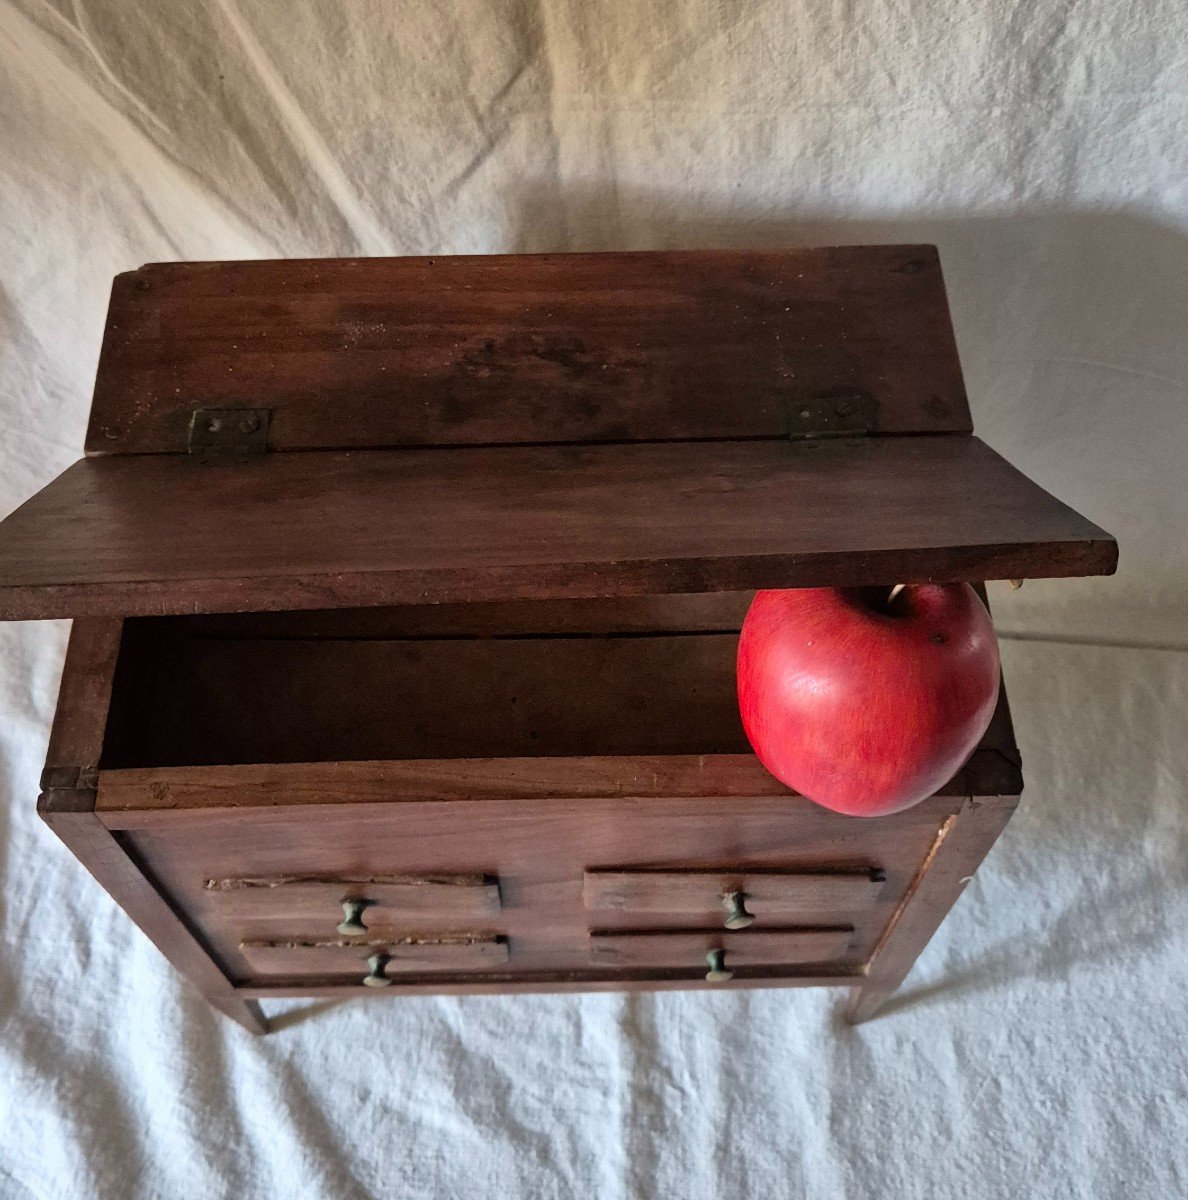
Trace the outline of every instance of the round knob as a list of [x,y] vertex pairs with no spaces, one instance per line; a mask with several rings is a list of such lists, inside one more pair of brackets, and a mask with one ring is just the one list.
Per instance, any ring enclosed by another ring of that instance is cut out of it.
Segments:
[[725,951],[719,948],[708,951],[706,958],[709,969],[705,977],[708,982],[714,983],[730,981],[733,977],[733,973],[725,967]]
[[379,988],[391,986],[392,981],[385,973],[386,966],[391,960],[391,956],[385,953],[377,953],[370,956],[367,960],[369,972],[362,981],[365,986]]
[[733,891],[723,895],[723,901],[727,909],[727,915],[724,923],[726,928],[730,930],[738,930],[746,928],[753,924],[756,918],[746,909],[745,904],[746,894],[741,891]]
[[347,899],[342,902],[343,919],[336,927],[337,932],[345,936],[359,936],[368,932],[367,928],[362,919],[362,912],[374,902],[364,899]]

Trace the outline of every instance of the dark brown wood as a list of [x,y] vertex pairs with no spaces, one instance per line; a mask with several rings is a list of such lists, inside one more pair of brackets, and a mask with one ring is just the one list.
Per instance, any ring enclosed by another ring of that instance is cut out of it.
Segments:
[[69,772],[83,772],[98,767],[103,748],[115,669],[121,644],[123,621],[111,618],[77,619],[72,626],[62,673],[57,705],[47,752],[45,787],[55,783],[69,786],[79,781]]
[[[246,961],[239,946],[255,932],[250,920],[202,907],[212,900],[206,881],[298,875],[315,862],[319,873],[439,873],[442,868],[505,876],[510,905],[492,932],[510,936],[525,989],[609,986],[588,964],[587,930],[593,915],[584,907],[581,880],[585,869],[659,868],[753,877],[773,870],[888,875],[878,901],[859,913],[839,897],[838,911],[815,914],[813,920],[854,925],[854,947],[830,970],[834,979],[859,970],[883,937],[908,887],[921,887],[919,867],[935,847],[938,832],[962,807],[973,764],[939,797],[887,821],[858,822],[826,812],[796,797],[766,774],[750,754],[677,757],[295,764],[98,772],[102,801],[96,814],[83,796],[83,816],[105,823],[104,832],[134,880],[121,882],[110,868],[101,878],[191,979],[210,987],[216,1005],[250,1022],[235,1006],[250,993],[239,990],[227,1001],[225,966],[241,984],[260,968]],[[979,757],[993,774],[1018,765],[1004,700]],[[290,962],[261,994],[313,994],[334,984]],[[106,635],[107,652],[75,650],[74,663],[112,660],[113,631],[94,625]],[[410,977],[413,986],[452,991],[459,982],[439,974]],[[93,750],[98,741],[92,726],[68,713],[63,719]],[[657,968],[657,984],[696,984],[678,970]],[[74,840],[66,818],[54,824],[68,841]],[[503,986],[486,974],[473,990]],[[625,972],[623,987],[649,985]],[[283,941],[307,932],[289,928]],[[388,871],[374,871],[381,856]]]
[[156,614],[653,594],[933,580],[1041,577],[1110,573],[1116,566],[1116,544],[1107,534],[1048,495],[979,441],[965,436],[845,439],[821,442],[750,442],[273,454],[236,466],[198,466],[178,455],[93,458],[76,464],[0,525],[0,620],[104,614]]
[[[552,601],[523,605],[484,605],[469,624],[465,606],[291,613],[129,620],[104,765],[118,766],[332,759],[382,759],[450,755],[479,756],[604,751],[747,750],[734,702],[734,634],[705,635],[710,629],[740,625],[749,594],[729,594],[730,604],[712,603],[713,595],[612,601]],[[642,636],[686,623],[704,627],[698,636]],[[506,632],[510,629],[551,635],[528,639]],[[484,636],[461,637],[468,628]],[[679,692],[681,708],[669,702]]]
[[[328,760],[381,760],[447,756],[467,758],[622,755],[748,754],[734,699],[735,634],[600,636],[531,638],[492,636],[479,639],[379,638],[364,609],[358,632],[344,619],[327,622],[333,636],[318,636],[322,627],[308,615],[299,636],[274,636],[274,617],[258,614],[227,618],[128,621],[103,763],[106,768]],[[1018,756],[1010,737],[1004,700],[981,748],[953,786],[962,795],[1018,790]],[[301,614],[279,614],[282,628]]]
[[[383,803],[465,800],[525,800],[644,799],[669,797],[790,798],[796,794],[769,774],[752,754],[730,755],[580,757],[420,760],[396,762],[325,762],[108,770],[100,772],[98,810],[108,815],[113,828],[139,829],[138,814],[145,814],[144,828],[156,825],[155,813],[167,812],[180,824],[190,812],[197,823],[209,819],[209,810],[242,809],[237,819],[245,824],[268,823],[277,807],[313,806],[331,811]],[[979,752],[937,795],[964,798],[979,791],[969,785],[983,773],[996,779],[1005,766],[997,751]]]
[[[813,924],[855,926],[854,948],[837,964],[847,969],[864,963],[945,820],[965,803],[962,796],[938,796],[894,818],[867,822],[839,816],[789,793],[733,797],[668,794],[620,797],[533,795],[530,773],[526,795],[514,795],[516,767],[532,772],[532,760],[504,761],[488,777],[476,763],[465,781],[455,779],[456,799],[427,800],[420,784],[434,777],[388,773],[370,802],[294,803],[289,788],[254,793],[224,770],[222,795],[237,802],[227,807],[100,809],[102,817],[133,848],[147,869],[203,932],[239,984],[253,979],[238,946],[262,932],[248,921],[226,913],[204,883],[210,878],[301,874],[313,868],[324,874],[436,874],[445,870],[498,876],[503,909],[485,928],[509,937],[515,962],[524,972],[589,968],[587,934],[596,917],[584,906],[583,879],[586,870],[699,869],[728,873],[758,871],[885,872],[886,883],[871,904],[813,916]],[[173,798],[167,770],[143,782],[161,805]],[[674,778],[661,767],[649,789],[673,786]],[[303,766],[289,765],[288,777],[299,792]],[[108,772],[100,772],[100,796],[107,799]],[[439,933],[457,929],[457,923],[433,922]],[[643,914],[638,924],[674,924]],[[690,764],[687,776],[695,793],[696,776]],[[217,793],[208,789],[204,803],[217,802]],[[178,768],[175,775],[192,775],[197,769]]]
[[[183,973],[215,1008],[253,1033],[265,1033],[268,1026],[256,1001],[237,995],[204,943],[155,886],[139,864],[129,857],[124,844],[95,814],[97,774],[122,623],[118,620],[76,621],[72,627],[48,755],[44,789],[38,801],[38,814],[92,875],[179,971]],[[60,785],[73,778],[79,786]]]
[[134,735],[117,739],[106,752],[103,765],[123,767],[337,760],[711,753],[749,751],[737,712],[734,677],[737,634],[703,635],[385,640],[162,638],[119,678],[115,708]]
[[847,1015],[852,1024],[872,1018],[909,973],[912,966],[958,898],[1018,806],[1019,796],[974,797],[941,824],[933,844],[871,954],[867,976],[861,985],[853,989]]
[[[399,762],[327,762],[104,770],[100,773],[98,808],[116,829],[156,828],[163,813],[176,823],[209,821],[213,810],[240,809],[236,818],[244,827],[273,820],[279,807],[315,806],[320,810],[361,809],[371,804],[469,800],[476,801],[639,799],[663,797],[786,797],[794,794],[766,771],[752,754],[725,755],[414,760]],[[315,823],[324,814],[321,810],[308,818]]]
[[520,637],[563,634],[584,635],[678,632],[738,632],[755,592],[754,591],[582,599],[528,600],[356,608],[196,615],[185,617],[186,636],[198,638],[282,638],[425,639],[459,637]]
[[254,1034],[267,1033],[267,1023],[256,1001],[236,994],[208,947],[153,885],[148,875],[127,854],[123,846],[85,804],[93,801],[94,792],[64,792],[54,789],[43,792],[37,807],[40,816],[100,885],[131,918],[177,970],[190,981],[213,1007]]
[[714,949],[723,949],[726,969],[813,963],[828,963],[843,957],[851,945],[854,929],[842,927],[825,929],[788,929],[750,930],[734,933],[718,930],[593,931],[590,936],[590,962],[606,967],[613,966],[645,968],[685,966],[705,971],[707,953]]
[[860,967],[843,970],[831,968],[830,974],[821,974],[818,967],[749,967],[742,977],[719,983],[707,983],[704,970],[668,969],[593,971],[472,973],[465,976],[424,975],[395,977],[393,986],[379,991],[334,979],[320,980],[272,978],[237,988],[239,996],[257,999],[307,998],[341,999],[435,995],[463,995],[566,994],[592,992],[651,992],[705,990],[748,990],[757,988],[852,987],[862,974]]
[[507,941],[494,935],[457,934],[453,935],[406,935],[402,937],[328,940],[246,941],[240,945],[240,952],[250,968],[260,976],[283,975],[310,978],[354,975],[359,980],[368,973],[367,959],[378,952],[390,957],[383,973],[390,976],[408,973],[478,969],[492,970],[507,962],[509,955]]
[[[486,637],[441,639],[426,632],[457,630],[465,619],[459,607],[450,605],[437,621],[421,606],[406,620],[394,609],[128,621],[104,766],[115,767],[454,756],[471,757],[613,753],[748,752],[734,702],[734,635],[661,636],[665,610],[658,603],[636,613],[634,601],[619,601],[629,612],[582,602],[541,602],[516,622],[514,606],[487,606],[479,619]],[[994,731],[1010,727],[1003,700],[981,748],[1003,751],[1002,769],[991,775],[989,755],[979,753],[961,784],[966,794],[1018,791],[1018,752]],[[615,627],[652,624],[649,635],[521,638],[503,634],[503,626],[576,629],[582,615]],[[680,598],[667,620],[694,619],[700,615]],[[732,614],[719,606],[703,616],[723,619]]]
[[497,880],[475,873],[465,875],[341,877],[258,877],[206,880],[205,888],[227,916],[258,922],[281,922],[291,929],[329,937],[344,916],[342,905],[345,900],[367,901],[362,920],[369,929],[388,929],[395,923],[426,917],[460,922],[498,916],[501,905]]
[[[734,703],[735,638],[752,588],[1110,573],[1117,562],[1114,540],[1032,484],[972,436],[935,250],[928,247],[827,250],[150,266],[116,280],[88,438],[88,456],[0,525],[0,619],[77,615],[43,782],[42,815],[153,940],[219,1009],[258,1033],[265,1025],[254,996],[363,994],[367,957],[391,953],[392,994],[705,986],[706,952],[722,949],[742,977],[715,986],[855,985],[852,1019],[865,1019],[899,983],[1009,816],[1022,781],[1005,696],[978,751],[942,792],[903,814],[865,823],[824,811],[772,780],[747,750]],[[189,455],[194,410],[258,411],[253,458],[217,461],[236,439],[212,427],[206,453]],[[734,905],[727,933],[725,893],[744,893],[754,924]],[[799,441],[824,428],[851,436]]]
[[[329,624],[338,636],[320,637],[311,618],[299,637],[274,637],[268,615],[256,615],[263,636],[251,637],[251,616],[239,617],[230,636],[194,619],[130,621],[112,706],[115,730],[108,738],[103,765],[107,768],[329,760],[382,760],[448,756],[469,758],[622,755],[750,754],[737,715],[734,678],[735,634],[459,639],[371,638],[372,623],[364,620],[360,637],[342,619]],[[964,795],[997,789],[1005,768],[980,751],[958,781]],[[994,726],[982,746],[995,750]]]
[[809,249],[153,264],[115,278],[87,442],[87,454],[184,452],[195,407],[271,407],[269,439],[275,449],[784,436],[790,407],[826,395],[857,390],[872,401],[878,431],[968,432],[970,421],[936,250],[929,245]]
[[[500,876],[508,902],[489,931],[510,938],[518,973],[590,972],[588,929],[654,929],[657,916],[644,910],[609,919],[583,903],[582,878],[587,869],[632,873],[640,869],[755,881],[773,871],[862,880],[862,892],[884,871],[888,880],[869,903],[856,903],[851,886],[813,900],[812,923],[854,926],[854,945],[832,968],[837,974],[860,969],[874,950],[943,825],[973,793],[970,785],[1017,771],[1017,757],[1004,698],[983,746],[942,795],[889,821],[858,822],[819,810],[772,779],[750,754],[295,763],[98,771],[98,818],[110,829],[117,845],[218,974],[241,985],[258,977],[261,962],[244,954],[244,942],[328,939],[328,930],[308,927],[302,903],[286,914],[247,913],[225,903],[235,889],[209,888],[208,881],[451,873]],[[281,616],[206,621],[127,622],[126,641],[167,680],[193,679],[162,651],[180,640],[206,646],[215,660],[219,641],[242,650],[260,643],[289,649],[310,642],[318,654],[403,644],[442,668],[451,649],[481,644],[476,639],[424,638],[353,638],[350,623],[335,617],[330,638],[311,616],[298,638],[269,638],[269,622],[298,619]],[[671,682],[683,694],[707,686],[732,696],[733,635],[708,632],[670,639],[691,652],[670,660]],[[575,661],[567,653],[584,639],[500,637],[497,610],[489,609],[485,643],[508,661],[553,646],[553,673],[572,677]],[[361,687],[334,687],[342,677],[358,684],[361,670],[344,666],[307,690],[282,655],[282,670],[261,674],[297,710],[324,690],[358,696]],[[623,695],[642,666],[628,655],[584,677],[578,708],[593,694]],[[291,958],[275,967],[279,984],[300,989],[325,986],[325,966],[296,966]],[[124,704],[128,727],[143,732],[164,700],[151,695],[142,703]],[[111,666],[115,636],[106,628],[107,654],[75,652],[76,671],[97,657]],[[522,670],[525,686],[549,689],[556,680]],[[650,631],[621,641],[641,647],[666,638]],[[234,692],[248,672],[222,677],[224,690]],[[436,920],[425,933],[447,933],[460,922]],[[439,676],[449,693],[462,676],[443,668]],[[675,926],[698,924],[696,912],[678,916]],[[121,723],[120,703],[111,705],[111,722]],[[335,920],[336,891],[323,920]],[[616,639],[602,635],[587,642],[604,646]],[[569,619],[554,613],[558,629]]]
[[593,924],[605,929],[648,919],[653,925],[661,918],[679,918],[680,923],[722,928],[730,907],[725,898],[736,892],[744,897],[746,910],[755,918],[754,930],[775,925],[793,925],[824,915],[833,917],[861,912],[874,903],[885,885],[880,873],[867,871],[834,873],[754,871],[682,871],[660,870],[643,872],[586,871],[583,896]]

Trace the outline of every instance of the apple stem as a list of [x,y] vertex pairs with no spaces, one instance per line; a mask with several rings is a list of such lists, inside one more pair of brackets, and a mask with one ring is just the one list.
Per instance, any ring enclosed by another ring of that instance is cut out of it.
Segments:
[[908,585],[901,583],[892,587],[887,600],[887,604],[890,605],[898,595]]

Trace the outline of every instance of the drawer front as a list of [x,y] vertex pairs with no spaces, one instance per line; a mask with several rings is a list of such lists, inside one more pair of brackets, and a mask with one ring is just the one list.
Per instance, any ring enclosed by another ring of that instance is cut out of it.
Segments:
[[736,933],[713,930],[694,930],[646,932],[594,932],[590,938],[591,963],[603,967],[668,969],[681,967],[719,975],[733,974],[733,968],[798,966],[815,963],[830,964],[841,958],[850,947],[855,932],[852,928],[830,929],[787,929]]
[[855,916],[871,908],[886,885],[885,875],[878,869],[833,872],[737,870],[586,871],[584,881],[584,901],[593,925],[622,927],[655,925],[656,918],[677,919],[683,925],[740,929]]
[[345,979],[354,983],[369,982],[370,987],[401,973],[450,973],[469,970],[495,970],[507,965],[509,954],[507,940],[502,937],[460,934],[438,937],[412,935],[387,939],[304,941],[246,941],[240,947],[242,955],[257,975],[305,978]]
[[[417,768],[421,794],[454,790],[464,798],[388,801],[381,798],[391,776],[380,764],[321,771],[346,793],[367,794],[367,801],[272,804],[273,795],[310,797],[315,786],[300,765],[220,770],[219,795],[235,797],[235,807],[101,812],[102,817],[202,936],[233,981],[248,984],[266,971],[255,942],[334,942],[349,881],[411,877],[474,876],[487,882],[450,885],[449,896],[486,906],[486,916],[431,913],[401,921],[364,909],[365,941],[410,932],[422,937],[459,933],[508,938],[511,950],[506,972],[639,973],[623,959],[594,960],[589,935],[622,932],[726,931],[723,894],[740,888],[754,923],[738,937],[791,928],[854,931],[816,946],[808,958],[845,972],[863,965],[960,797],[937,796],[904,813],[874,821],[842,817],[791,794],[580,797],[560,795],[471,798],[495,787],[520,788],[538,765],[523,759],[510,767],[449,762]],[[316,880],[316,887],[292,887],[283,919],[271,916],[275,888],[207,888],[208,880]],[[616,769],[610,760],[574,760],[573,778],[612,778]],[[682,952],[677,967],[703,977],[702,955]],[[305,957],[286,959],[285,977],[316,970]],[[447,895],[444,886],[422,892],[395,883],[402,897]],[[268,905],[267,916],[237,906]]]
[[264,930],[282,925],[289,934],[322,939],[338,934],[360,936],[370,932],[389,932],[412,924],[455,925],[475,921],[486,922],[499,915],[501,904],[497,879],[473,872],[469,874],[286,877],[270,876],[207,879],[203,888],[227,921],[241,923],[244,930]]

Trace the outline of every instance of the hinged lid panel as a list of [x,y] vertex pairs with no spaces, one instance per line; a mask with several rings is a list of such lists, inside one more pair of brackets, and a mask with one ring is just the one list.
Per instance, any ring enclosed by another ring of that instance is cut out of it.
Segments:
[[1114,542],[969,436],[969,418],[935,248],[890,246],[780,251],[715,251],[151,265],[115,280],[85,459],[0,525],[0,618],[184,613],[728,591],[756,588],[1109,573],[1117,560]]
[[503,599],[630,595],[909,581],[1108,574],[1117,562],[1113,539],[1033,484],[976,438],[951,436],[405,450],[268,454],[227,465],[201,465],[188,456],[160,455],[84,459],[0,525],[0,620],[94,614],[188,613]]
[[766,251],[701,251],[153,264],[115,279],[87,441],[87,454],[186,452],[196,408],[270,408],[269,445],[273,450],[333,448],[770,437],[807,433],[802,412],[822,414],[825,432],[969,432],[970,420],[936,249],[930,246],[878,246]]

